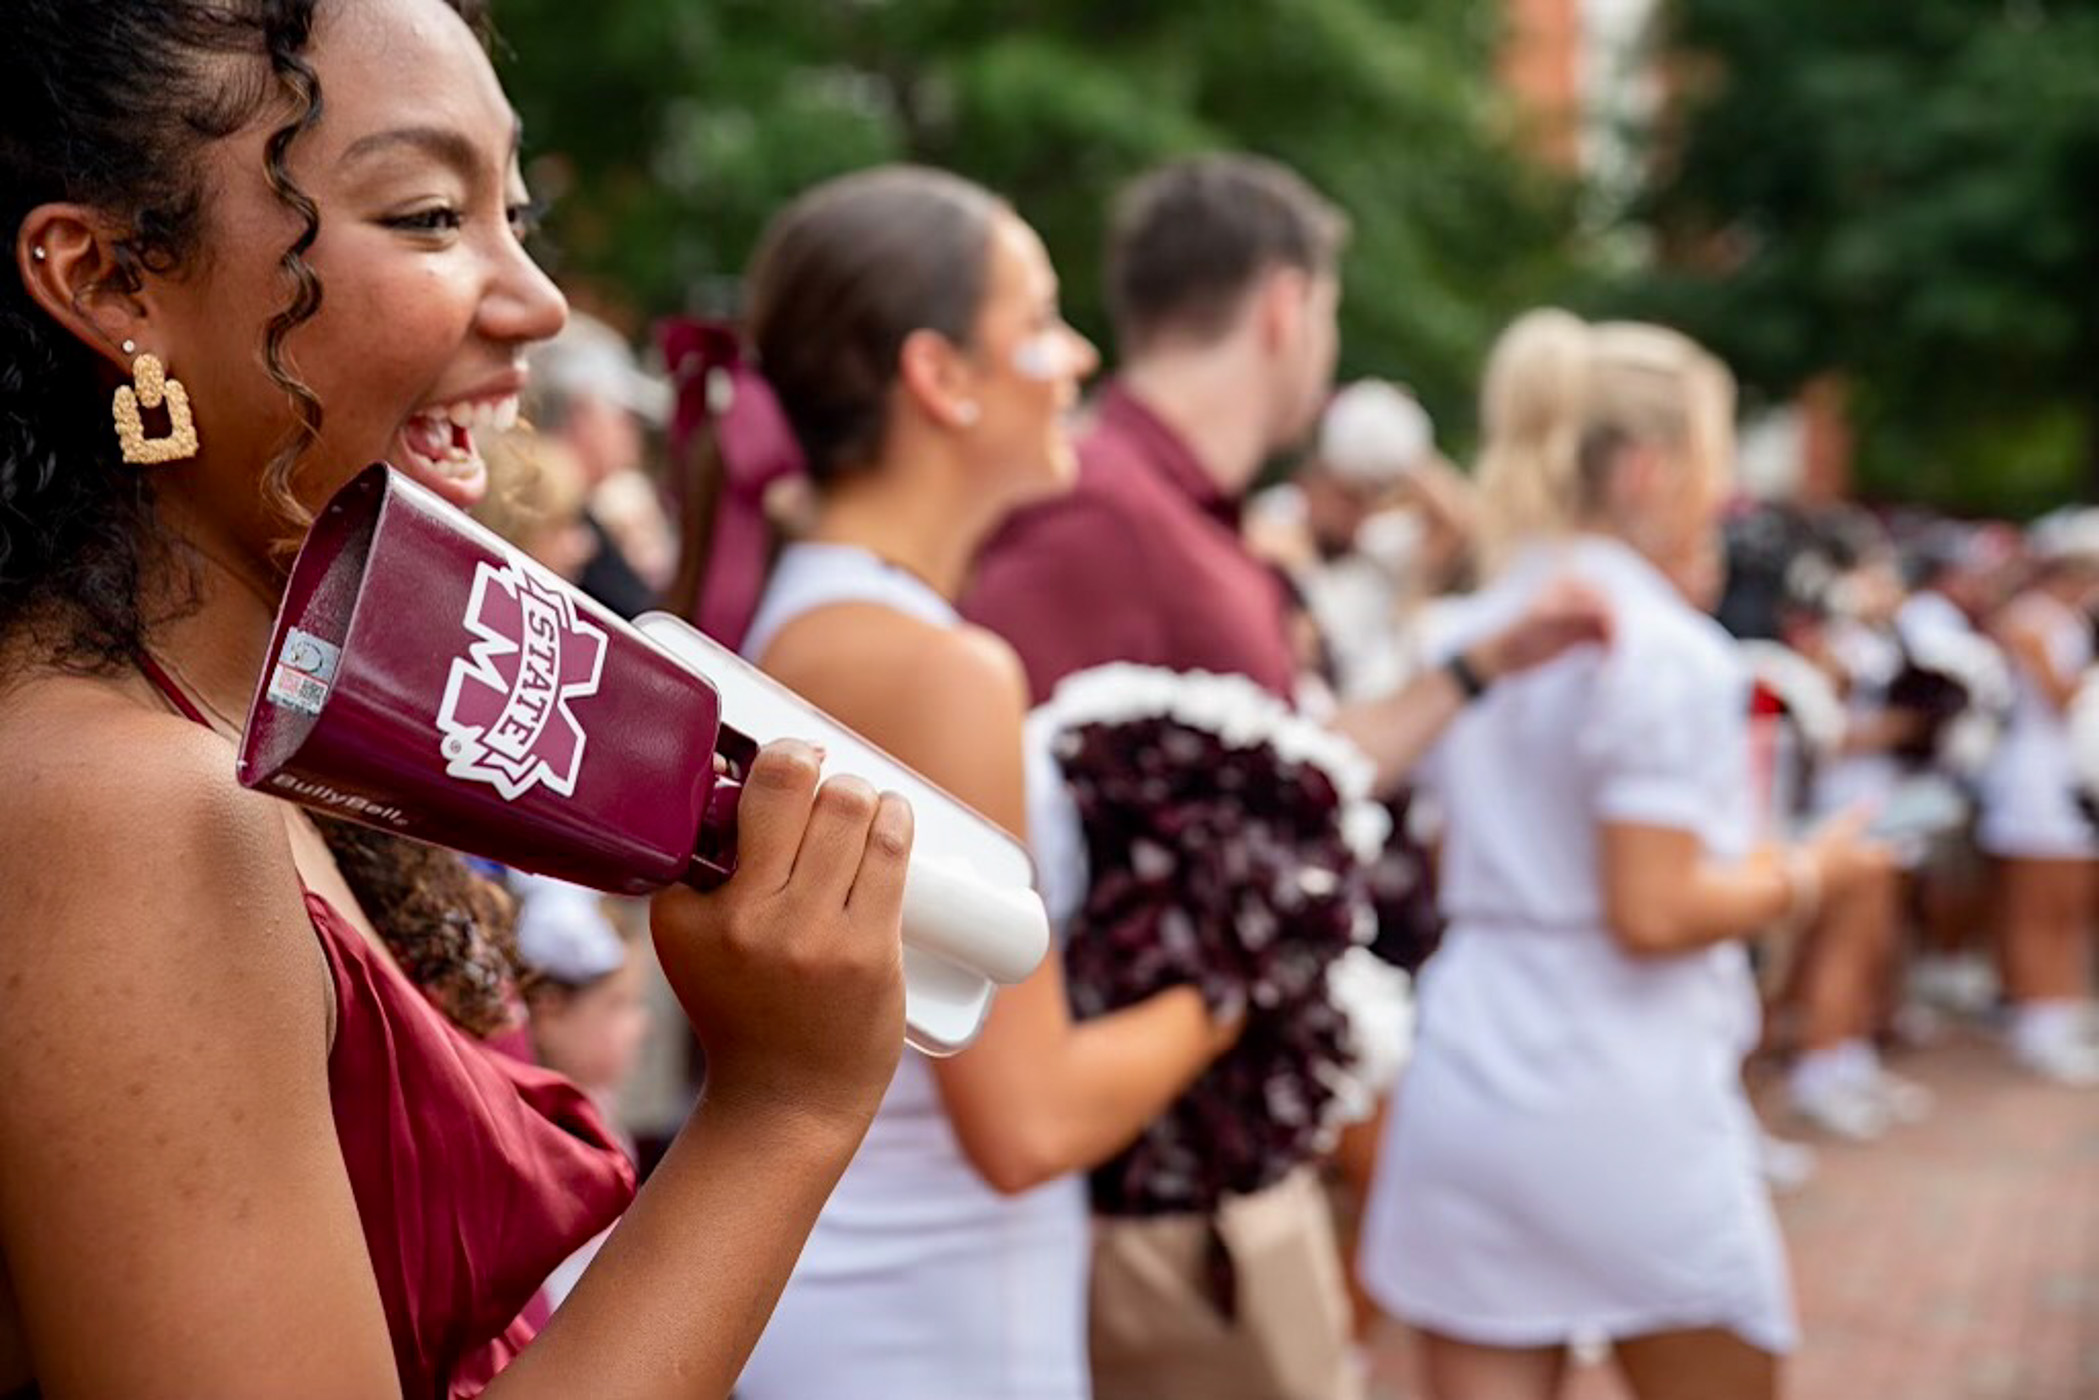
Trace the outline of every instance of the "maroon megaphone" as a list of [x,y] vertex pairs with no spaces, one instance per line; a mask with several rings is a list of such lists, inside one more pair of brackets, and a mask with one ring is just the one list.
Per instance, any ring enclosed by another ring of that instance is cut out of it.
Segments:
[[731,876],[739,783],[762,742],[796,736],[824,747],[828,772],[855,774],[910,798],[918,830],[903,912],[910,1042],[936,1054],[961,1049],[979,1029],[997,985],[1025,978],[1047,950],[1048,928],[1026,850],[992,823],[675,618],[658,614],[627,624],[409,479],[380,464],[360,473],[321,511],[296,559],[242,741],[238,776],[245,785],[335,815],[609,892],[642,894],[680,880],[706,888]]

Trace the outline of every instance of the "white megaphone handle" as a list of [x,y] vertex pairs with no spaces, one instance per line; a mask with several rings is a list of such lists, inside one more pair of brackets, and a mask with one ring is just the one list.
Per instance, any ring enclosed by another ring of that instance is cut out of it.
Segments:
[[[922,1052],[935,1055],[954,1054],[973,1040],[989,1013],[998,984],[1022,981],[1038,964],[1048,937],[1042,905],[1032,891],[1001,888],[948,867],[937,854],[914,855],[907,872],[902,914],[905,957],[907,1041]],[[1039,948],[1031,932],[1043,929],[1043,945]]]
[[908,868],[902,915],[906,942],[1002,983],[1019,983],[1040,963],[1044,950],[1032,937],[999,938],[991,936],[996,929],[1029,932],[1044,921],[1041,902],[1033,890],[1001,887],[953,867],[936,852],[915,854]]
[[907,797],[913,807],[916,835],[902,904],[907,1040],[929,1054],[951,1054],[965,1047],[982,1026],[998,984],[1019,982],[1032,972],[1049,949],[1048,917],[1034,886],[1032,864],[1024,847],[988,819],[686,623],[663,613],[637,618],[636,628],[711,684],[721,699],[721,722],[761,744],[791,738],[812,742],[826,750],[826,776],[850,774]]

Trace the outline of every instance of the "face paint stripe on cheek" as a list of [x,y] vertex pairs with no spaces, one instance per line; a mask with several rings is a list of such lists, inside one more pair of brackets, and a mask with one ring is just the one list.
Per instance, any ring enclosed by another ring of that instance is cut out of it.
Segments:
[[1069,328],[1057,327],[1036,332],[1014,348],[1011,361],[1014,371],[1027,379],[1044,382],[1080,374],[1084,370],[1086,358],[1081,339]]

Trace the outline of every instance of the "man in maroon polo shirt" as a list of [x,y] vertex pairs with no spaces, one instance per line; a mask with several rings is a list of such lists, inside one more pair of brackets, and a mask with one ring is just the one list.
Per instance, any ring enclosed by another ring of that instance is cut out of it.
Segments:
[[1280,696],[1292,693],[1294,668],[1282,582],[1242,546],[1239,530],[1240,496],[1269,453],[1303,437],[1324,401],[1338,348],[1336,262],[1347,233],[1343,216],[1289,170],[1251,158],[1220,155],[1164,168],[1136,185],[1120,200],[1109,244],[1108,292],[1123,361],[1122,373],[1101,392],[1080,447],[1081,469],[1075,491],[1012,520],[981,556],[967,610],[1018,648],[1038,701],[1066,674],[1114,660],[1247,675]]
[[[1113,661],[1244,675],[1285,698],[1296,688],[1289,601],[1281,577],[1247,550],[1240,535],[1240,499],[1266,459],[1306,438],[1329,393],[1338,346],[1339,259],[1348,232],[1343,215],[1289,169],[1251,156],[1213,154],[1164,167],[1138,180],[1118,201],[1109,238],[1107,291],[1121,358],[1120,375],[1099,394],[1073,492],[1015,517],[981,554],[965,613],[1004,636],[1020,654],[1038,703],[1068,674]],[[1097,1227],[1091,1334],[1097,1400],[1350,1400],[1361,1392],[1348,1361],[1348,1307],[1330,1218],[1309,1169],[1226,1206],[1215,1224],[1240,1277],[1238,1317],[1229,1321],[1205,1310],[1210,1222],[1184,1217],[1100,1220]],[[1495,677],[1600,635],[1599,615],[1585,600],[1560,598],[1394,695],[1343,710],[1332,721],[1372,757],[1384,782],[1397,782],[1469,700]]]

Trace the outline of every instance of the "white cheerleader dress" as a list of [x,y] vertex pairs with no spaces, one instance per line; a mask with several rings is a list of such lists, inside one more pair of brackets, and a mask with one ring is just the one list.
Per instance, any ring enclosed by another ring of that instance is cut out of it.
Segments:
[[[779,1305],[734,1391],[741,1400],[1085,1400],[1090,1391],[1085,1328],[1091,1223],[1082,1180],[1074,1175],[1008,1198],[985,1184],[963,1155],[926,1057],[908,1048],[868,1133],[821,1215]],[[922,581],[853,546],[796,543],[782,551],[743,650],[754,660],[790,621],[824,606],[853,602],[878,604],[943,627],[961,625],[952,607]],[[1030,789],[1038,789],[1047,751],[1030,759]]]
[[1498,685],[1447,733],[1427,769],[1446,818],[1443,899],[1450,932],[1419,980],[1417,1044],[1392,1115],[1362,1236],[1361,1277],[1378,1302],[1413,1325],[1476,1345],[1531,1348],[1719,1326],[1772,1353],[1789,1350],[1797,1338],[1783,1249],[1756,1159],[1758,1130],[1740,1083],[1740,1064],[1758,1034],[1758,1001],[1743,946],[1731,943],[1669,957],[1635,958],[1621,952],[1605,922],[1599,870],[1598,827],[1616,821],[1691,830],[1717,860],[1745,854],[1753,834],[1747,679],[1732,641],[1640,556],[1612,540],[1584,538],[1532,554],[1491,590],[1456,608],[1444,655],[1504,622],[1550,577],[1572,570],[1609,598],[1615,638]]
[[[2023,662],[2014,660],[2014,704],[2005,732],[1982,777],[1982,814],[1976,840],[1983,850],[1998,857],[2034,859],[2099,859],[2099,834],[2076,803],[2074,765],[2066,718],[2049,700]],[[2032,592],[2016,600],[2006,612],[2006,621],[2037,633],[2059,675],[2077,676],[2093,664],[2094,648],[2091,620],[2050,596]]]
[[[1833,625],[1832,648],[1849,681],[1846,708],[1851,724],[1869,723],[1884,713],[1887,688],[1901,668],[1902,650],[1892,632],[1840,621]],[[1832,816],[1863,804],[1875,807],[1885,803],[1903,781],[1902,767],[1893,755],[1885,752],[1835,754],[1818,767],[1810,806],[1817,817]]]

